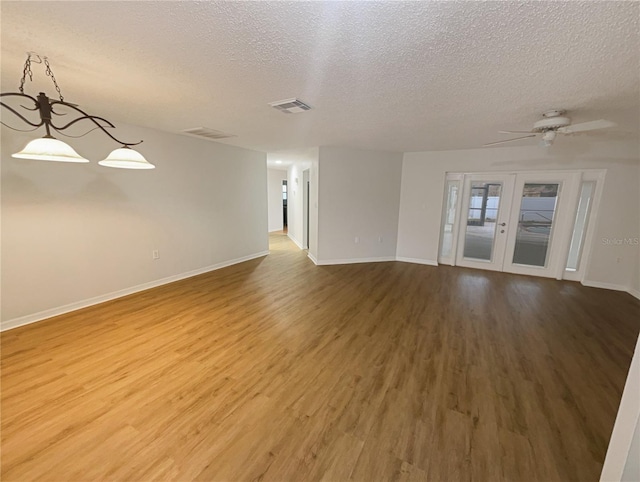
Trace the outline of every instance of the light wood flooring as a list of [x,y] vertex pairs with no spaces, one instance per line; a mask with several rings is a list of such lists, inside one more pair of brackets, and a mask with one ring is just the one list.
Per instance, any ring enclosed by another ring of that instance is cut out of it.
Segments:
[[10,331],[2,334],[2,481],[73,480],[368,481],[597,481],[600,473],[640,324],[640,302],[627,294],[584,287],[576,283],[457,268],[388,263],[317,267],[282,234],[271,235],[271,255]]

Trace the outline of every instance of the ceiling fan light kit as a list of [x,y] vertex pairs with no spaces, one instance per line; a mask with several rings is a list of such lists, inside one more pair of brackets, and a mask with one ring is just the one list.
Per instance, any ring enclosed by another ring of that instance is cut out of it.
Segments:
[[545,147],[550,147],[555,140],[558,134],[567,135],[575,133],[607,128],[617,126],[614,122],[602,119],[575,124],[571,124],[571,118],[564,116],[566,111],[562,109],[553,109],[542,114],[543,118],[535,123],[530,131],[499,131],[499,133],[506,134],[527,134],[527,135],[505,140],[488,143],[482,146],[487,147],[533,137],[541,135],[541,145]]
[[544,147],[550,147],[553,143],[556,137],[556,132],[552,130],[548,130],[543,132],[541,142]]
[[[39,111],[40,122],[33,122],[23,115],[15,108],[4,102],[0,101],[0,105],[32,128],[18,129],[10,126],[3,121],[1,123],[10,129],[25,132],[32,131],[44,126],[46,133],[42,138],[32,140],[19,152],[12,154],[13,158],[63,162],[84,163],[91,162],[82,157],[69,145],[53,136],[51,131],[67,136],[64,131],[81,121],[89,121],[94,127],[77,138],[81,137],[94,130],[99,130],[122,146],[115,150],[105,159],[98,163],[103,166],[130,169],[153,169],[155,166],[147,161],[140,153],[130,148],[143,142],[127,143],[119,140],[106,129],[115,129],[114,125],[104,118],[91,115],[82,110],[75,105],[65,101],[51,68],[47,57],[42,57],[33,52],[28,52],[18,92],[10,92],[0,93],[0,98],[18,98],[29,101],[34,106],[20,105],[26,111]],[[27,78],[32,81],[33,74],[31,70],[31,62],[44,64],[46,68],[45,74],[50,77],[59,96],[59,100],[50,99],[45,93],[40,92],[36,98],[24,93],[24,85]],[[67,112],[56,112],[58,106],[66,107],[81,115],[63,125],[55,125],[53,116],[64,116]]]

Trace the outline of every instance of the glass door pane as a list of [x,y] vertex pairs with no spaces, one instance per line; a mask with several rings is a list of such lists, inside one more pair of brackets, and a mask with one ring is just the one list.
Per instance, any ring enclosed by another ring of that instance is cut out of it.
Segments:
[[575,271],[579,268],[579,262],[586,233],[588,219],[590,211],[590,206],[595,186],[595,181],[587,181],[582,184],[578,208],[574,225],[566,268],[566,270]]
[[451,257],[453,249],[453,239],[455,230],[456,212],[458,208],[458,200],[460,180],[455,180],[451,181],[447,180],[445,185],[446,189],[445,194],[445,205],[443,215],[440,251],[440,258],[447,259]]
[[546,267],[550,239],[559,191],[559,183],[542,184],[536,183],[526,183],[524,185],[520,207],[513,258],[513,264]]
[[470,187],[470,191],[465,232],[463,258],[487,261],[492,261],[499,206],[502,190],[502,182],[494,182],[472,181]]

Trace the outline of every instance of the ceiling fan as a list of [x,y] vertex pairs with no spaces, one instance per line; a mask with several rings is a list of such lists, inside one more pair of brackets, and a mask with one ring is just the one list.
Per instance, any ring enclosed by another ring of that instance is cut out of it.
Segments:
[[532,131],[499,131],[499,133],[506,134],[529,134],[527,135],[505,140],[488,143],[482,146],[486,147],[532,137],[541,136],[541,142],[543,146],[548,147],[552,145],[557,135],[562,134],[564,135],[607,128],[617,126],[614,122],[602,119],[575,124],[571,124],[571,118],[563,116],[566,111],[561,109],[557,109],[548,111],[542,114],[544,118],[534,123]]

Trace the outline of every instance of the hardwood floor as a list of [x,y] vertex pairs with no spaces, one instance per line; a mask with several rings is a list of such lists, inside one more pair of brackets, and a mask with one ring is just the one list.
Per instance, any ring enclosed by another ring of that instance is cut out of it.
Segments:
[[557,481],[598,480],[640,324],[640,302],[627,294],[584,287],[575,283],[458,268],[387,263],[316,267],[284,235],[271,235],[271,255],[10,331],[2,334],[2,480],[244,480]]

